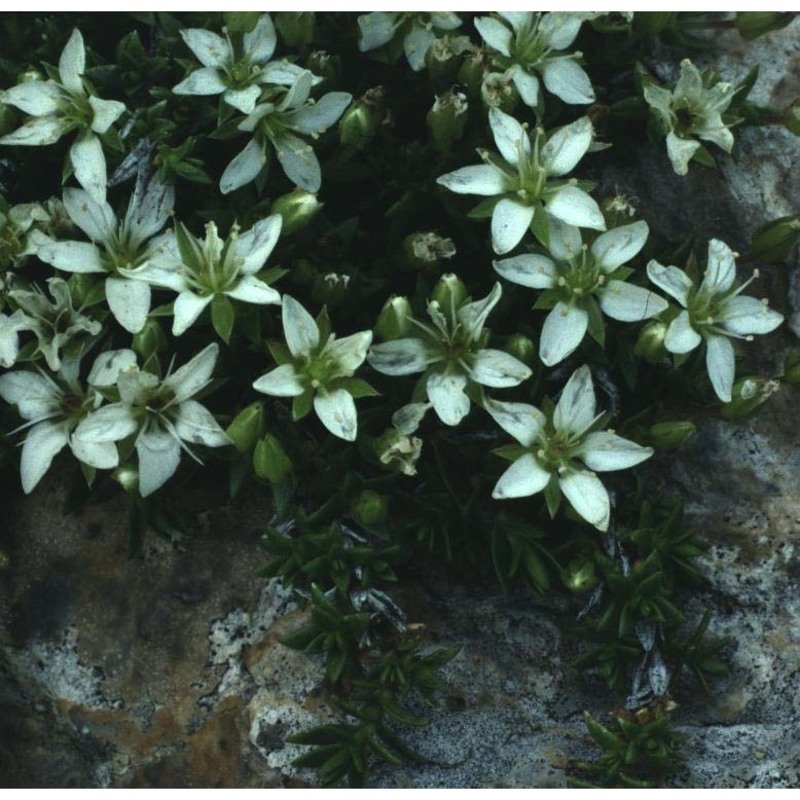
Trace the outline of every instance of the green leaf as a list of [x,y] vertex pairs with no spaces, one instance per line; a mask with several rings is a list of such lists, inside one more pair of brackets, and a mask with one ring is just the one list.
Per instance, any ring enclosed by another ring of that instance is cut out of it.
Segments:
[[214,296],[211,305],[211,316],[213,327],[222,340],[227,344],[229,344],[232,331],[234,326],[236,313],[233,305],[228,297],[223,294],[218,294]]

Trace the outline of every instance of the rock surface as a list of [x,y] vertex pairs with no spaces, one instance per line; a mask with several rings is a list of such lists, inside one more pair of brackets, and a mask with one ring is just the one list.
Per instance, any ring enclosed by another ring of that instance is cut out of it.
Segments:
[[[279,645],[280,633],[298,624],[301,613],[280,585],[259,580],[253,571],[263,558],[258,539],[270,513],[268,499],[255,493],[229,504],[223,487],[174,491],[172,497],[195,522],[190,536],[166,540],[150,535],[141,558],[125,558],[125,499],[120,497],[65,515],[69,461],[65,458],[32,495],[7,506],[0,527],[0,545],[10,558],[10,568],[0,568],[0,786],[263,787],[303,784],[313,776],[297,773],[289,764],[302,749],[284,742],[288,734],[328,719],[320,662]],[[783,787],[800,785],[800,598],[796,590],[800,576],[800,454],[797,431],[798,387],[784,387],[755,420],[732,424],[709,419],[679,457],[663,464],[663,487],[686,500],[690,520],[712,544],[702,563],[712,589],[690,600],[690,617],[698,618],[707,605],[715,609],[712,632],[733,637],[726,654],[733,670],[707,702],[681,704],[675,716],[689,736],[687,769],[674,782],[681,787]],[[431,760],[427,765],[375,771],[376,786],[564,787],[567,759],[593,757],[582,721],[582,710],[605,714],[610,700],[602,685],[578,679],[568,667],[575,643],[561,632],[550,609],[534,606],[525,594],[486,596],[482,590],[442,583],[415,587],[435,642],[464,646],[445,672],[451,688],[428,728],[415,731],[407,741]],[[766,220],[800,210],[800,140],[780,130],[753,129],[739,132],[740,159],[722,159],[720,174],[694,167],[685,180],[673,175],[661,149],[646,151],[643,162],[603,177],[606,188],[635,187],[657,233],[677,239],[693,224],[706,239],[717,235],[745,253],[751,233]],[[717,67],[735,80],[755,58],[763,67],[753,100],[781,106],[800,95],[800,19],[789,28],[747,45],[734,33],[721,34]],[[751,347],[749,361],[768,377],[779,375],[784,353],[798,343],[787,329]],[[767,269],[760,286],[784,312],[789,279],[783,266]]]

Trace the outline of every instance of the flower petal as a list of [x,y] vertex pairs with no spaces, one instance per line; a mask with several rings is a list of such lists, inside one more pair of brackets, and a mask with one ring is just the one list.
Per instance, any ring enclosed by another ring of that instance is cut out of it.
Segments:
[[369,347],[372,341],[372,331],[363,331],[342,338],[329,340],[324,349],[325,356],[330,358],[337,366],[337,377],[350,377],[363,363],[366,358]]
[[204,67],[221,68],[231,59],[232,54],[227,41],[216,33],[202,29],[188,29],[179,31],[184,41]]
[[493,490],[492,495],[493,499],[510,499],[530,496],[543,490],[550,481],[551,473],[540,465],[533,454],[525,453],[508,467],[498,481]]
[[380,47],[388,42],[393,38],[397,25],[397,14],[388,12],[373,12],[358,16],[358,23],[360,35],[358,45],[361,52],[369,51]]
[[203,67],[191,73],[181,82],[172,88],[173,93],[179,95],[204,96],[214,95],[222,93],[226,91],[227,87],[217,69],[213,67]]
[[114,317],[125,330],[134,334],[138,333],[145,325],[150,308],[151,296],[150,284],[141,281],[111,276],[106,279],[105,289],[107,303]]
[[369,364],[375,369],[383,374],[396,376],[411,374],[425,370],[429,365],[437,360],[437,355],[431,351],[422,339],[408,337],[390,341],[375,345],[370,349],[368,356]]
[[123,402],[103,406],[90,414],[80,422],[73,434],[73,438],[90,443],[119,441],[128,437],[137,431],[139,424],[130,407]]
[[587,434],[581,443],[580,448],[573,453],[579,458],[593,471],[611,471],[630,468],[649,458],[653,453],[653,448],[644,447],[608,431],[599,431]]
[[614,228],[600,235],[592,244],[591,251],[595,260],[604,272],[610,273],[622,265],[627,263],[639,253],[647,241],[649,230],[647,223],[643,221],[638,221],[631,224]]
[[139,464],[139,490],[142,497],[147,497],[163,485],[176,471],[179,465],[181,448],[176,438],[169,432],[156,427],[152,427],[140,434],[136,442],[136,448]]
[[72,222],[76,225],[94,242],[107,243],[117,234],[117,220],[113,211],[107,202],[97,203],[89,193],[84,190],[70,187],[64,190],[63,203]]
[[302,189],[312,193],[318,192],[321,185],[321,171],[319,163],[311,145],[284,129],[271,139],[278,159],[287,177]]
[[245,185],[255,179],[267,161],[263,146],[254,137],[232,160],[227,166],[220,179],[220,190],[222,194],[227,194]]
[[23,490],[26,494],[30,493],[48,470],[56,454],[61,451],[68,441],[68,424],[64,421],[55,422],[51,421],[45,421],[33,426],[28,432],[22,450],[20,466],[20,473]]
[[546,366],[552,366],[560,362],[577,349],[584,337],[588,326],[588,314],[583,308],[559,301],[553,309],[548,313],[541,331],[539,354],[542,361]]
[[320,388],[314,396],[313,404],[317,416],[325,427],[336,436],[346,441],[355,441],[357,434],[357,414],[354,401],[351,395],[344,389],[336,389],[331,392]]
[[493,196],[502,194],[510,188],[510,178],[501,170],[489,164],[482,164],[464,167],[439,177],[436,182],[453,192],[461,194],[470,194],[482,196]]
[[572,12],[553,12],[543,14],[539,23],[539,32],[547,42],[549,49],[562,50],[570,46],[574,41],[578,34],[583,21],[580,14]]
[[476,341],[481,334],[489,314],[499,301],[502,294],[502,288],[499,282],[495,282],[487,297],[462,305],[456,313],[457,320],[464,329],[470,341]]
[[502,255],[514,249],[522,239],[529,228],[535,212],[535,206],[525,204],[513,199],[504,197],[496,204],[492,214],[491,226],[492,242],[494,252]]
[[16,370],[3,374],[0,378],[0,395],[8,404],[17,405],[20,416],[29,421],[38,420],[52,415],[58,411],[62,398],[61,392],[55,384],[42,375],[26,370]]
[[779,326],[783,320],[783,315],[769,308],[766,302],[752,297],[739,295],[730,298],[721,305],[721,312],[716,320],[727,330],[740,335],[763,334],[769,333]]
[[582,247],[582,236],[579,228],[568,224],[557,218],[552,216],[548,219],[550,228],[549,243],[549,252],[556,261],[569,262],[576,256],[580,254]]
[[93,117],[91,125],[91,130],[98,134],[104,134],[117,119],[126,111],[126,107],[124,103],[117,101],[113,101],[103,100],[93,96],[89,96],[89,103],[93,111]]
[[505,259],[492,261],[495,271],[507,280],[520,285],[536,289],[542,289],[553,288],[556,284],[558,277],[558,271],[553,261],[542,255],[525,254]]
[[274,25],[268,13],[263,13],[259,17],[255,27],[243,35],[244,50],[254,64],[266,64],[273,55],[277,43],[277,39]]
[[594,102],[595,94],[587,74],[574,58],[570,57],[549,59],[540,65],[540,68],[546,88],[564,102],[570,104],[589,104]]
[[261,94],[261,87],[258,85],[250,85],[242,89],[228,89],[223,93],[223,98],[226,103],[244,114],[250,114],[254,109]]
[[352,101],[352,95],[344,92],[329,92],[312,105],[306,105],[285,116],[284,121],[290,127],[302,133],[319,136],[336,123]]
[[202,405],[196,401],[189,399],[179,404],[174,420],[175,431],[180,438],[188,443],[199,444],[210,447],[218,447],[230,444],[231,440],[224,431],[211,413]]
[[82,441],[72,437],[69,443],[74,456],[80,461],[92,467],[99,469],[113,469],[119,464],[119,456],[117,448],[113,442],[93,443]]
[[280,235],[283,220],[280,214],[274,214],[266,218],[258,221],[247,231],[239,235],[230,243],[226,259],[230,264],[238,260],[238,268],[243,274],[251,275],[261,269],[274,248]]
[[136,364],[137,360],[136,352],[129,349],[120,349],[105,352],[96,357],[87,379],[88,385],[99,387],[109,387],[116,384],[120,370],[127,369]]
[[26,113],[36,117],[40,117],[57,114],[60,108],[60,102],[65,96],[63,90],[55,84],[39,80],[30,80],[12,87],[4,93],[2,103],[12,105]]
[[596,404],[591,373],[588,366],[584,365],[575,371],[567,383],[562,392],[554,412],[553,420],[556,431],[569,433],[579,437],[595,420]]
[[489,112],[489,120],[495,143],[501,155],[505,161],[515,167],[519,165],[521,158],[525,163],[530,156],[531,150],[530,138],[526,130],[515,118],[496,107],[492,107]]
[[74,170],[75,177],[79,184],[99,203],[105,202],[106,196],[107,175],[105,158],[103,152],[102,145],[98,137],[92,133],[85,133],[77,138],[71,147],[69,152],[70,160]]
[[[162,182],[154,175],[149,181],[137,180],[133,195],[129,202],[124,221],[125,227],[132,241],[138,245],[145,242],[158,233],[166,223],[173,211],[175,200],[174,187]],[[148,258],[160,254],[161,248],[168,248],[175,234],[171,232],[148,245]]]
[[670,323],[664,341],[664,345],[667,350],[672,353],[681,354],[689,352],[694,349],[701,343],[702,339],[701,335],[692,327],[689,316],[688,311],[684,310]]
[[250,303],[263,305],[272,304],[279,305],[281,302],[281,296],[276,290],[259,279],[252,275],[245,275],[240,278],[235,287],[224,292],[224,294],[236,300]]
[[524,403],[499,401],[490,398],[485,401],[484,408],[501,428],[525,447],[531,447],[537,441],[545,426],[546,419],[543,413],[534,406]]
[[570,225],[597,230],[605,230],[605,221],[601,211],[595,200],[589,196],[586,192],[575,186],[565,185],[555,190],[545,201],[548,214]]
[[527,106],[534,108],[538,105],[540,90],[540,83],[537,75],[526,72],[520,65],[516,64],[511,67],[507,74],[510,74],[513,82],[522,100]]
[[52,144],[58,141],[65,132],[70,128],[61,118],[53,116],[32,117],[14,131],[0,138],[0,144],[18,146],[43,146]]
[[706,364],[710,380],[717,396],[722,402],[730,402],[732,398],[732,391],[735,375],[735,359],[733,345],[727,337],[714,334],[706,334],[705,339],[707,348],[706,355]]
[[652,259],[647,266],[648,278],[663,291],[679,302],[682,306],[686,307],[689,293],[693,287],[693,283],[686,273],[674,266],[665,267]]
[[607,491],[598,477],[593,473],[586,471],[570,471],[559,477],[559,484],[562,491],[576,512],[584,519],[595,527],[602,531],[607,530],[610,519],[610,503]]
[[701,293],[708,295],[724,294],[732,288],[736,277],[735,257],[730,247],[720,240],[714,239],[709,241],[708,260],[707,266],[700,289]]
[[403,406],[394,413],[392,417],[392,425],[401,433],[405,435],[411,435],[417,430],[426,412],[431,408],[431,403],[413,403]]
[[74,29],[60,56],[59,63],[59,74],[62,85],[70,92],[77,94],[85,94],[81,78],[85,70],[85,50],[82,35],[78,29]]
[[598,292],[601,309],[606,315],[614,319],[625,322],[635,322],[651,318],[660,314],[668,308],[668,302],[658,295],[644,288],[618,280],[611,280]]
[[274,396],[283,397],[294,397],[302,395],[305,391],[305,386],[292,364],[284,364],[279,366],[257,379],[253,384],[253,388],[260,392]]
[[588,117],[583,117],[560,128],[550,137],[541,150],[541,161],[550,176],[562,176],[570,172],[584,156],[590,147],[594,134],[592,124]]
[[297,358],[303,355],[308,355],[320,345],[319,329],[315,320],[299,302],[289,295],[284,295],[282,305],[282,321],[286,343],[292,355]]
[[173,322],[172,331],[173,335],[178,336],[182,335],[195,322],[206,307],[213,300],[213,295],[200,296],[187,289],[181,292],[175,300],[173,307]]
[[410,30],[404,38],[404,51],[409,64],[414,71],[421,71],[425,65],[425,57],[431,45],[436,39],[436,35],[430,30],[414,21]]
[[470,378],[481,385],[497,388],[506,388],[516,386],[531,376],[531,371],[526,365],[511,355],[499,350],[487,348],[478,351],[474,356],[470,368]]
[[428,397],[441,421],[448,425],[457,425],[470,412],[470,400],[464,392],[467,382],[466,374],[452,372],[433,372],[427,377],[426,388]]
[[95,245],[86,242],[70,241],[58,242],[52,241],[39,247],[37,254],[38,258],[60,270],[78,273],[102,273],[106,271],[102,261],[100,250]]
[[477,17],[474,21],[475,26],[482,38],[486,44],[506,57],[510,57],[510,46],[512,38],[512,32],[497,19],[490,17]]
[[188,362],[164,379],[163,385],[171,388],[175,395],[175,402],[180,403],[198,393],[210,382],[219,351],[219,344],[213,343],[208,345]]
[[672,131],[667,134],[666,140],[667,146],[667,153],[675,173],[681,176],[685,176],[688,172],[689,163],[697,150],[701,147],[700,143],[692,139],[686,139],[679,137]]

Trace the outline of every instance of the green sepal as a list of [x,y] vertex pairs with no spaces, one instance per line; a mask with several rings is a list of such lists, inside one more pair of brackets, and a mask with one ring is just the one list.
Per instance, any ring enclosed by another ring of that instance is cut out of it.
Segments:
[[551,518],[555,518],[557,512],[561,502],[562,495],[557,475],[553,474],[543,491],[548,510]]
[[488,198],[480,202],[467,213],[467,217],[470,219],[483,219],[490,218],[500,198],[493,197],[495,198]]
[[506,460],[511,461],[515,461],[525,454],[529,452],[529,448],[519,444],[509,444],[492,450],[493,453]]
[[307,416],[312,409],[314,391],[309,389],[301,395],[293,398],[292,403],[292,415],[293,421],[297,422]]
[[216,294],[213,299],[211,305],[211,316],[213,327],[222,340],[227,344],[229,344],[232,331],[234,326],[236,313],[233,305],[228,297],[223,294]]

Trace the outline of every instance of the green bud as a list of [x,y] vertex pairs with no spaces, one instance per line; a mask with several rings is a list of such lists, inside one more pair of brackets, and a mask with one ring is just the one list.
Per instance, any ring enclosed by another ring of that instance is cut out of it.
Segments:
[[285,44],[291,47],[310,44],[314,36],[315,15],[314,11],[302,11],[298,12],[277,12],[274,16],[275,25]]
[[316,195],[296,187],[294,190],[276,199],[271,207],[271,213],[279,213],[283,219],[281,231],[283,236],[289,236],[302,230],[308,226],[324,206],[317,199]]
[[379,337],[385,340],[391,340],[405,337],[409,333],[411,326],[409,319],[413,314],[409,301],[403,296],[392,296],[383,306],[375,326],[375,331]]
[[529,366],[536,360],[537,354],[536,348],[532,340],[527,336],[520,334],[513,334],[507,341],[503,349],[523,363]]
[[122,487],[126,491],[130,493],[134,493],[138,492],[139,480],[139,475],[138,470],[132,467],[120,467],[113,473],[113,477]]
[[351,505],[350,512],[359,523],[366,526],[374,525],[384,522],[388,517],[388,499],[384,496],[370,490],[364,490],[358,496]]
[[465,88],[466,94],[470,97],[477,97],[480,93],[484,73],[486,69],[486,65],[482,48],[472,47],[463,61],[457,76],[457,82]]
[[561,573],[561,579],[565,586],[571,591],[577,594],[585,592],[597,585],[598,581],[594,562],[588,559],[582,558],[576,558],[571,561]]
[[357,150],[364,149],[375,136],[380,119],[380,111],[383,104],[384,92],[383,87],[376,87],[366,92],[361,99],[352,104],[339,121],[340,141],[345,146]]
[[255,473],[259,478],[268,480],[272,484],[280,483],[290,475],[292,470],[292,463],[277,438],[268,432],[256,445],[253,454],[253,464]]
[[334,86],[338,84],[341,74],[342,69],[340,55],[333,56],[322,50],[316,50],[311,52],[307,60],[306,67],[313,73],[323,78],[323,82],[316,88],[319,90],[328,86]]
[[133,338],[132,347],[139,356],[143,362],[158,351],[166,349],[167,345],[167,339],[163,329],[160,323],[157,319],[148,319],[143,327]]
[[627,197],[621,194],[617,194],[602,201],[601,208],[608,229],[614,228],[631,223],[635,220],[636,210]]
[[401,433],[396,428],[389,428],[374,442],[374,449],[380,463],[389,470],[396,471],[408,476],[417,475],[416,463],[421,455],[422,439],[415,437],[411,437]]
[[784,124],[787,129],[796,136],[800,136],[800,104],[796,103],[784,109]]
[[0,104],[0,136],[6,135],[17,128],[19,117],[17,113],[11,106],[1,103]]
[[668,421],[657,423],[651,426],[649,430],[649,441],[652,446],[658,449],[669,450],[678,448],[691,438],[696,432],[696,425],[692,422],[685,419],[680,421]]
[[730,420],[742,419],[746,417],[780,389],[780,382],[775,380],[769,380],[756,376],[747,376],[737,380],[732,389],[732,400],[722,406],[721,413],[724,418]]
[[226,434],[232,439],[234,445],[239,452],[243,453],[247,452],[254,447],[257,441],[264,433],[265,424],[263,402],[257,401],[249,405],[237,414],[226,430]]
[[789,258],[793,250],[800,242],[800,216],[788,216],[774,220],[759,228],[753,236],[752,241],[753,253],[757,259],[770,263],[783,261]]
[[412,269],[434,270],[438,267],[441,259],[450,259],[455,255],[456,249],[451,239],[440,236],[433,232],[416,232],[406,236],[403,242],[404,265]]
[[747,40],[752,40],[766,34],[786,27],[797,16],[795,12],[764,11],[766,12],[737,12],[735,24],[740,35]]
[[67,280],[71,299],[74,307],[79,308],[85,303],[88,298],[91,291],[97,283],[96,275],[85,273],[72,273]]
[[441,277],[434,287],[431,297],[431,301],[437,303],[444,313],[448,314],[452,308],[456,310],[467,300],[468,295],[467,290],[463,282],[454,273],[447,273]]
[[514,110],[520,98],[511,79],[500,73],[489,73],[484,78],[480,88],[482,102],[487,109],[495,107],[510,115]]
[[462,36],[451,36],[446,34],[440,38],[435,39],[426,53],[425,64],[430,79],[435,86],[447,86],[456,83],[458,72],[462,62],[461,55],[470,47],[469,38]]
[[339,303],[345,296],[351,276],[334,273],[329,273],[325,275],[318,275],[312,287],[312,299],[318,304],[332,307]]
[[458,92],[449,91],[440,96],[436,96],[433,106],[427,115],[426,122],[432,133],[435,148],[441,150],[446,150],[453,141],[461,138],[468,116],[468,105],[466,96]]
[[800,350],[792,350],[787,355],[784,362],[784,373],[781,381],[790,385],[800,385]]
[[641,330],[634,348],[634,353],[648,362],[654,364],[660,363],[663,359],[666,352],[664,345],[668,325],[664,322],[660,320],[650,320]]

